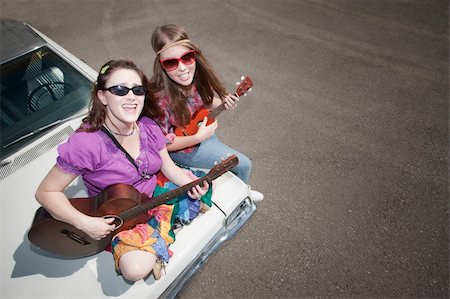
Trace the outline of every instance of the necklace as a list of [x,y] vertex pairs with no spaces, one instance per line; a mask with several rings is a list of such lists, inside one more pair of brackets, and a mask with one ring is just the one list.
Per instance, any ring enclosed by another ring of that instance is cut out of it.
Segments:
[[106,121],[104,124],[107,129],[112,133],[119,136],[130,136],[134,134],[135,128],[135,123],[133,123],[133,125],[132,129],[129,133],[125,134],[123,134],[119,132],[115,132],[110,129],[106,123]]

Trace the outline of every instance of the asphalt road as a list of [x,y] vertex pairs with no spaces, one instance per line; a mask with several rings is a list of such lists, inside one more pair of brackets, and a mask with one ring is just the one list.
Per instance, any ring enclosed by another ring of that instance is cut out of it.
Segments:
[[96,69],[110,58],[131,58],[151,74],[153,57],[149,38],[155,26],[165,23],[178,23],[186,28],[194,42],[202,48],[230,90],[242,74],[251,75],[255,84],[253,92],[241,101],[237,110],[221,115],[218,135],[223,141],[247,154],[254,163],[251,184],[267,196],[252,219],[237,236],[214,254],[179,294],[179,298],[263,298],[348,297],[369,298],[396,297],[449,298],[448,116],[448,1],[323,0],[283,1],[251,0],[232,1],[182,0],[150,1],[1,0],[0,16],[27,21]]

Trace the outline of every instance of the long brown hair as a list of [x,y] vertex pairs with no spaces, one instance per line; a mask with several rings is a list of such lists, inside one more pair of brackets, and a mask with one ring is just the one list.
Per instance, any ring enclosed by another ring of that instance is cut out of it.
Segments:
[[197,89],[204,104],[208,106],[212,103],[215,92],[222,100],[227,93],[223,85],[204,56],[199,48],[190,41],[188,35],[182,27],[174,24],[167,24],[156,28],[153,33],[151,38],[153,50],[157,53],[154,64],[154,74],[150,81],[151,81],[150,87],[153,93],[158,93],[163,92],[169,96],[171,101],[170,105],[178,125],[183,127],[190,123],[191,117],[186,105],[186,98],[182,93],[179,85],[171,80],[161,66],[159,61],[160,57],[158,52],[167,44],[183,40],[187,40],[180,44],[196,51],[196,70],[194,76],[193,84]]
[[141,112],[141,116],[144,115],[156,119],[162,115],[162,112],[153,95],[149,90],[149,81],[145,74],[130,60],[112,60],[107,62],[101,67],[96,81],[93,86],[91,93],[91,100],[88,115],[83,119],[83,123],[78,130],[91,132],[97,130],[104,124],[106,116],[106,107],[100,100],[97,95],[98,91],[104,89],[108,80],[113,72],[119,69],[125,69],[134,70],[139,76],[146,92],[143,111]]

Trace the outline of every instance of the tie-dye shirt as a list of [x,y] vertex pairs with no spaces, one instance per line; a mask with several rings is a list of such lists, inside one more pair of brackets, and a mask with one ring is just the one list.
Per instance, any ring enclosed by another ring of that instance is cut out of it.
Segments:
[[[161,127],[165,136],[166,145],[173,143],[175,136],[174,132],[176,127],[176,119],[174,114],[171,108],[171,101],[169,96],[163,93],[160,93],[156,95],[159,105],[164,112],[164,116],[157,120]],[[186,105],[192,117],[196,111],[205,106],[196,88],[194,87],[192,96],[188,96],[187,99]],[[182,152],[192,152],[192,150],[195,146],[189,148],[183,149]]]

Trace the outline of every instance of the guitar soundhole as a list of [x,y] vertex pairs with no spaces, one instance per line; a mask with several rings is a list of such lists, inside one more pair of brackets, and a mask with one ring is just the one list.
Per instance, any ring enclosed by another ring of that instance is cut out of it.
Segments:
[[113,222],[110,224],[114,224],[115,226],[115,230],[116,230],[120,227],[122,226],[123,222],[123,220],[119,217],[115,215],[106,215],[101,217],[105,219],[108,218],[114,218]]
[[61,230],[61,233],[65,235],[69,238],[78,243],[84,246],[87,246],[91,243],[87,241],[87,240],[80,236],[75,233],[72,232],[66,229]]

